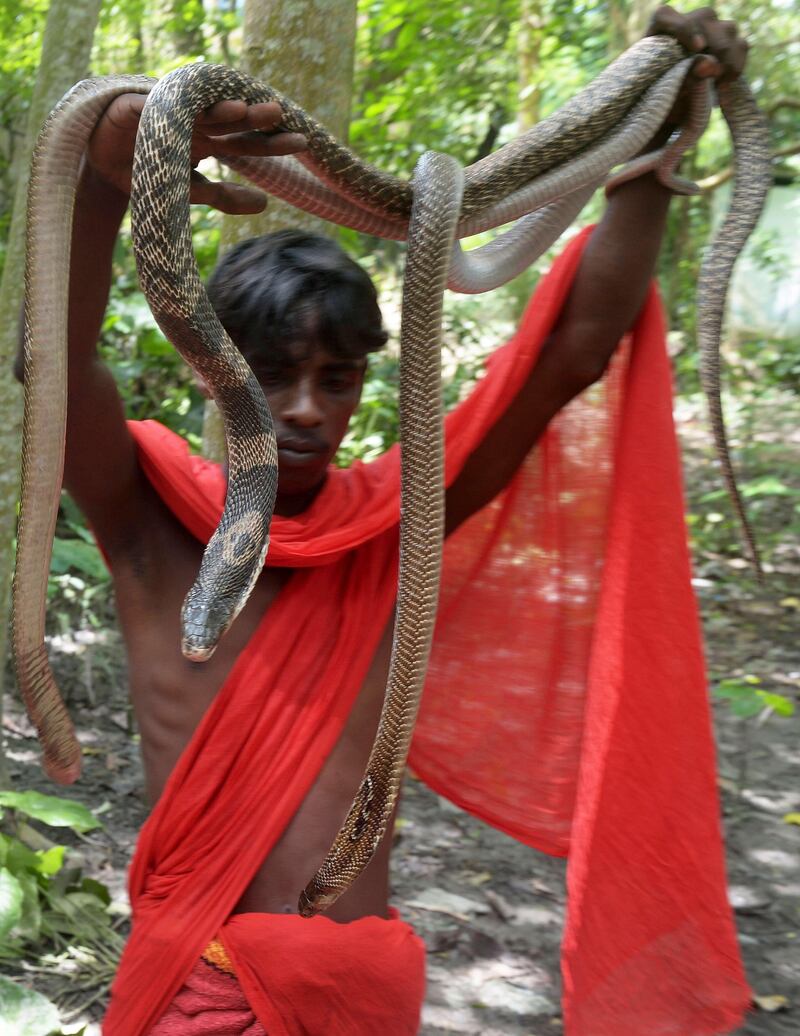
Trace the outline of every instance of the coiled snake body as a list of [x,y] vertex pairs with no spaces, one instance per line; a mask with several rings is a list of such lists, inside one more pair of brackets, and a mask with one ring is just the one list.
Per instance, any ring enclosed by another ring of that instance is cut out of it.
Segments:
[[[300,911],[307,916],[327,907],[348,887],[370,859],[387,827],[397,797],[421,695],[436,612],[443,526],[442,435],[439,353],[442,298],[445,285],[464,291],[488,290],[520,272],[557,238],[613,166],[635,156],[664,121],[691,63],[673,40],[651,36],[630,49],[563,109],[491,156],[462,171],[450,157],[429,152],[419,161],[412,182],[396,179],[359,160],[302,110],[271,88],[231,69],[201,64],[181,68],[155,84],[140,77],[85,81],[70,92],[47,120],[36,152],[30,190],[27,271],[23,488],[15,582],[14,643],[20,686],[44,747],[45,768],[54,779],[67,783],[79,775],[80,750],[50,670],[44,645],[44,602],[62,470],[66,411],[66,307],[72,209],[80,158],[101,111],[121,92],[148,93],[137,142],[131,203],[134,242],[142,285],[164,332],[212,388],[225,420],[229,451],[229,484],[224,513],[183,609],[184,652],[192,658],[206,658],[242,606],[263,565],[277,483],[277,457],[269,410],[258,383],[220,326],[198,278],[189,231],[189,152],[194,115],[220,99],[277,100],[284,111],[281,127],[307,136],[308,155],[287,159],[233,159],[228,163],[265,188],[310,211],[350,227],[408,241],[401,337],[400,401],[402,472],[401,559],[395,634],[386,699],[365,778],[329,855],[301,896]],[[764,122],[741,79],[720,92],[737,151],[737,184],[732,210],[701,277],[699,328],[706,387],[712,401],[719,400],[719,333],[729,270],[760,212],[771,174]],[[703,129],[707,106],[697,101],[694,121],[671,148],[650,160],[669,183],[680,154]],[[456,239],[513,220],[517,223],[489,245],[463,254]],[[721,414],[712,402],[713,425],[720,452],[727,458]]]

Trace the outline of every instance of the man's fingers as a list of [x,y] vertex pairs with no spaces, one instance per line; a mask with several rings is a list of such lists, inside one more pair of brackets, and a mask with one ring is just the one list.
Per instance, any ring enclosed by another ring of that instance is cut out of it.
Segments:
[[706,45],[706,37],[702,30],[701,21],[706,16],[715,17],[713,10],[709,8],[702,9],[687,16],[681,14],[668,6],[661,6],[654,12],[645,34],[646,36],[666,34],[673,37],[690,52],[696,52],[702,50]]
[[242,101],[223,101],[208,109],[198,121],[192,148],[193,159],[197,160],[210,155],[283,155],[296,153],[306,149],[305,139],[301,134],[285,132],[279,129],[282,112],[281,106],[273,101],[249,105]]
[[738,78],[744,71],[749,50],[749,45],[747,41],[738,37],[731,47],[729,53],[729,68],[722,77],[723,81]]
[[709,45],[708,27],[717,22],[717,15],[715,9],[711,7],[705,7],[691,12],[686,16],[677,15],[682,18],[689,24],[695,43],[702,41],[702,46],[693,45],[690,49],[706,49]]
[[707,60],[697,62],[693,69],[694,75],[701,77],[713,76],[721,81],[733,80],[743,73],[749,46],[739,37],[736,22],[719,20],[714,9],[710,7],[702,8],[684,16],[667,5],[656,9],[645,35],[665,34],[672,36],[690,52],[706,52]]
[[233,183],[210,181],[196,171],[192,171],[190,199],[193,203],[206,204],[221,212],[234,215],[253,214],[263,211],[267,203],[266,195],[257,188]]
[[278,128],[283,114],[280,105],[275,102],[266,102],[249,105],[242,100],[219,102],[203,114],[198,121],[203,133],[210,135],[217,135],[238,132],[258,130],[269,132]]
[[696,58],[691,68],[691,75],[697,78],[718,78],[722,73],[722,67],[719,61],[715,58],[705,54]]
[[146,95],[125,93],[116,97],[106,110],[104,117],[118,129],[128,130],[136,128],[146,99]]
[[205,126],[210,124],[223,126],[235,121],[243,119],[246,115],[247,103],[240,99],[227,99],[218,102],[203,111],[197,120]]
[[209,146],[213,154],[220,156],[229,155],[242,155],[269,156],[293,154],[307,149],[306,137],[297,133],[280,132],[271,134],[257,131],[248,131],[209,139]]

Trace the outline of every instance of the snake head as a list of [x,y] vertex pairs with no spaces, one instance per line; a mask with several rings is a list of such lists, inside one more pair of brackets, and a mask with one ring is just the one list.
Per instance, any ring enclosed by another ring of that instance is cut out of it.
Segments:
[[315,879],[313,879],[299,895],[298,910],[301,917],[310,918],[322,913],[335,903],[344,889],[331,890],[325,891],[323,886]]
[[214,597],[201,583],[195,583],[190,590],[185,599],[182,611],[182,654],[191,661],[207,661],[213,653],[220,639],[230,625],[233,619],[231,603],[223,597]]

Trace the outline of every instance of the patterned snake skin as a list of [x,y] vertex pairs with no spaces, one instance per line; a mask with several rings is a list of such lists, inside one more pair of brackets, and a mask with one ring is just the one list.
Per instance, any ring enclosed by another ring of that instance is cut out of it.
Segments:
[[[180,69],[158,82],[132,77],[80,83],[51,114],[38,145],[31,182],[26,315],[26,406],[23,457],[23,486],[15,592],[14,644],[20,686],[44,747],[45,768],[54,779],[68,783],[80,773],[80,750],[48,664],[44,643],[44,600],[63,460],[66,405],[66,304],[72,209],[79,163],[94,124],[116,94],[132,91],[150,94],[140,124],[131,203],[139,274],[161,328],[213,389],[227,425],[230,471],[226,509],[184,606],[184,651],[192,658],[206,658],[244,603],[263,564],[277,481],[276,450],[269,411],[260,388],[219,325],[198,279],[189,232],[189,148],[194,115],[219,99],[278,100],[284,112],[282,128],[305,134],[310,148],[301,160],[236,160],[231,162],[255,181],[307,209],[364,229],[380,225],[388,236],[409,237],[401,339],[402,528],[397,620],[386,699],[367,773],[328,857],[301,896],[300,912],[308,916],[328,907],[364,869],[384,834],[397,797],[422,690],[436,611],[443,522],[441,402],[438,359],[442,298],[460,233],[521,217],[507,243],[489,249],[474,291],[518,273],[521,248],[527,265],[566,226],[613,165],[633,157],[663,121],[690,64],[675,41],[652,36],[636,44],[563,109],[499,151],[462,172],[450,157],[430,153],[422,157],[411,182],[395,179],[362,162],[288,99],[235,70],[202,64]],[[708,259],[699,301],[705,384],[711,398],[719,398],[719,338],[724,292],[733,262],[759,215],[770,176],[764,123],[744,83],[738,81],[720,93],[737,150],[737,186],[731,213]],[[643,95],[660,97],[650,124],[636,107]],[[638,120],[639,132],[614,151],[608,141]],[[664,175],[670,176],[682,144],[665,161]],[[720,418],[715,418],[715,436],[725,446]],[[679,64],[668,89],[661,85]],[[514,272],[498,275],[496,264]]]

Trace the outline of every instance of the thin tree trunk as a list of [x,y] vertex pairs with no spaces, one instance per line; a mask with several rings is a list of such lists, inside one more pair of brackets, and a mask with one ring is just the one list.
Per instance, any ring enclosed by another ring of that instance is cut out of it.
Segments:
[[[69,0],[52,0],[48,13],[37,80],[30,107],[26,139],[15,163],[18,173],[3,276],[0,285],[0,413],[4,414],[0,434],[0,712],[2,705],[3,675],[8,646],[7,634],[18,492],[21,425],[21,390],[12,373],[12,363],[17,349],[23,293],[26,197],[31,152],[40,128],[55,103],[73,84],[87,75],[92,43],[102,0],[85,0],[77,5]],[[0,755],[0,780],[4,778],[2,757]]]
[[[248,0],[245,11],[241,67],[253,76],[270,84],[297,103],[321,122],[342,141],[347,140],[352,92],[356,22],[356,0]],[[271,198],[266,211],[256,216],[224,217],[220,244],[223,251],[238,242],[254,236],[289,227],[298,227],[322,233],[332,233],[331,224]],[[222,424],[212,403],[206,406],[202,450],[209,458],[220,459],[224,454]]]
[[641,38],[652,15],[659,5],[659,0],[612,0],[609,4],[609,57],[614,58]]
[[537,124],[541,116],[541,50],[545,20],[542,0],[521,0],[517,42],[518,78],[518,99],[517,128],[519,133],[523,133]]
[[660,4],[658,0],[630,0],[628,7],[628,14],[626,26],[626,33],[625,46],[629,47],[642,37],[653,13]]

